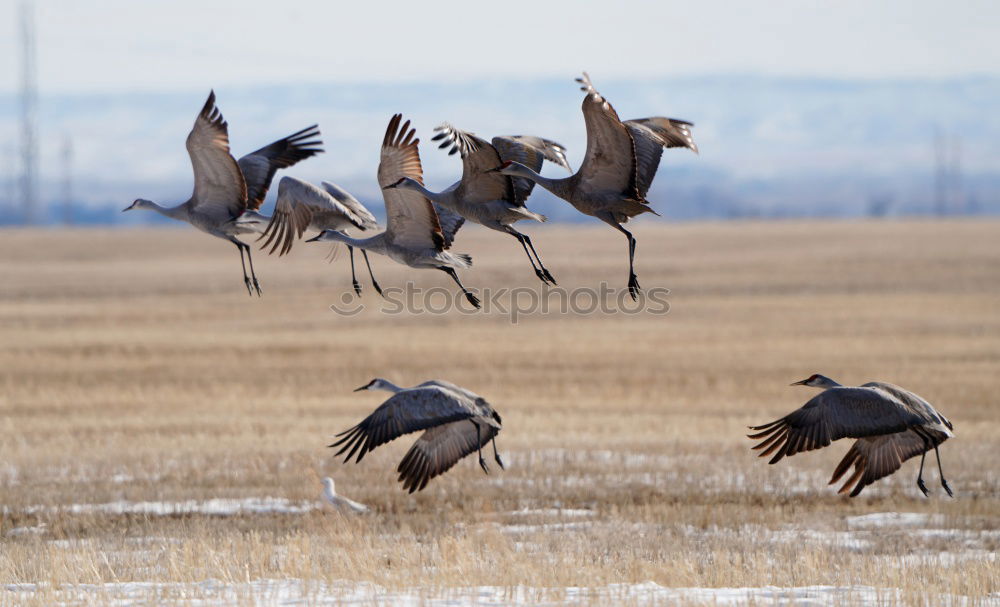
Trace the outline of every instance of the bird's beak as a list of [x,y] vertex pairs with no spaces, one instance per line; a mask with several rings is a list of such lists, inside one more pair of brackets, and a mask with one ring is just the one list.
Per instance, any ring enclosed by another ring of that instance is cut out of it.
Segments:
[[353,390],[353,392],[355,392],[362,391],[367,389],[369,384],[367,384]]
[[382,190],[388,190],[397,188],[398,184],[399,183],[394,183],[383,187]]
[[134,203],[133,205],[130,205],[122,210],[121,212],[125,212],[130,210],[134,207]]
[[790,384],[790,386],[802,385],[806,385],[808,381],[808,379],[806,379]]
[[320,233],[320,234],[310,239],[308,239],[304,242],[313,242],[318,241],[322,238],[323,232]]
[[489,173],[498,172],[504,167],[500,166],[497,166],[499,167],[493,167],[495,168],[485,170],[484,173]]

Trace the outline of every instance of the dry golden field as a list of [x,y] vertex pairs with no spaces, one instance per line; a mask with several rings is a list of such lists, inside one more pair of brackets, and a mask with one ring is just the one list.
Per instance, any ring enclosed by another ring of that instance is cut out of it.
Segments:
[[[665,225],[646,221],[637,224],[637,272],[644,288],[669,287],[670,314],[526,314],[513,324],[505,314],[384,314],[360,264],[366,310],[350,318],[330,311],[350,289],[346,253],[327,266],[325,244],[299,244],[285,259],[254,255],[264,297],[247,297],[234,247],[187,228],[127,230],[5,230],[0,236],[0,604],[153,604],[162,602],[260,604],[468,604],[778,602],[780,596],[834,604],[1000,604],[1000,221],[796,222]],[[925,471],[930,498],[918,493],[916,460],[851,500],[825,483],[849,442],[768,465],[752,455],[745,427],[788,413],[816,392],[789,384],[817,371],[852,385],[879,378],[921,393],[954,422],[957,436],[940,450],[955,500],[944,495],[932,457]],[[377,375],[407,386],[432,378],[450,379],[487,397],[505,419],[498,443],[509,469],[485,476],[472,456],[413,496],[399,489],[394,468],[414,437],[405,437],[348,466],[334,460],[325,445],[383,401],[384,393],[351,391]],[[624,286],[627,267],[625,239],[604,225],[528,227],[542,258],[564,288]],[[455,249],[473,254],[477,266],[461,275],[469,288],[538,286],[515,240],[473,227],[462,231]],[[381,285],[452,286],[443,272],[410,271],[373,256]],[[318,505],[322,476],[334,476],[340,493],[373,507],[373,515],[350,518]]]

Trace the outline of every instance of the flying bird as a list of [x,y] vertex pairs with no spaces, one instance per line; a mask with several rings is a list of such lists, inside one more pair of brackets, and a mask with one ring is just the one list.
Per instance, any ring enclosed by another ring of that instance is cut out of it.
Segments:
[[402,388],[385,379],[377,378],[354,391],[382,389],[394,394],[357,425],[337,435],[338,440],[328,446],[333,448],[340,447],[334,457],[347,453],[345,463],[356,455],[356,463],[360,462],[365,455],[379,446],[411,432],[424,431],[402,459],[397,469],[398,479],[410,493],[424,489],[430,480],[452,468],[459,460],[474,452],[478,452],[479,464],[487,475],[489,470],[482,454],[482,446],[492,442],[495,462],[503,469],[504,465],[497,451],[495,439],[501,428],[502,421],[499,415],[486,400],[473,392],[442,380],[432,380],[411,388]]
[[598,218],[627,236],[629,251],[629,268],[628,290],[634,300],[641,289],[634,270],[635,237],[622,226],[633,217],[647,212],[657,214],[649,205],[646,195],[657,171],[663,148],[682,147],[698,151],[691,135],[692,122],[662,117],[652,117],[621,121],[613,107],[593,86],[586,71],[583,77],[577,79],[586,95],[582,107],[587,133],[587,146],[584,160],[575,174],[567,178],[555,179],[540,176],[537,171],[520,162],[508,160],[493,169],[501,174],[530,180],[570,203],[580,212]]
[[329,241],[342,242],[353,247],[386,255],[398,263],[417,269],[435,269],[445,272],[454,280],[470,303],[477,308],[481,307],[479,299],[465,288],[455,270],[471,267],[472,258],[465,254],[454,254],[449,251],[456,232],[465,221],[460,215],[437,206],[420,193],[388,187],[406,177],[422,183],[422,170],[415,131],[408,120],[403,124],[401,114],[395,114],[390,121],[383,140],[377,178],[383,193],[387,217],[387,230],[369,238],[355,239],[341,231],[327,229],[308,242]]
[[[189,200],[177,206],[165,207],[146,199],[137,199],[122,212],[137,209],[152,210],[171,218],[186,222],[207,233],[233,243],[240,251],[244,282],[249,294],[262,293],[254,270],[249,246],[236,236],[260,232],[261,227],[257,220],[259,216],[251,215],[241,221],[242,216],[249,211],[254,212],[262,205],[277,169],[289,167],[322,151],[318,127],[314,125],[272,143],[243,157],[237,162],[231,154],[229,146],[228,125],[215,103],[215,94],[212,90],[185,142],[194,170],[194,191]],[[246,270],[247,261],[250,267],[249,277]]]
[[[287,175],[279,182],[277,199],[274,213],[270,218],[261,216],[261,222],[267,224],[257,241],[263,240],[261,250],[270,246],[269,255],[278,252],[280,257],[290,251],[296,239],[301,238],[306,230],[321,232],[325,230],[342,231],[353,228],[364,231],[376,229],[378,225],[375,217],[363,204],[347,191],[335,184],[327,181],[321,183],[322,188]],[[359,296],[361,288],[355,274],[353,247],[349,247],[353,288]],[[375,289],[381,294],[381,289],[374,277],[366,251],[361,250]]]
[[922,456],[916,485],[926,497],[928,491],[922,478],[926,453],[933,449],[937,458],[941,484],[950,497],[954,495],[942,471],[938,446],[953,435],[953,424],[936,411],[927,401],[912,392],[886,382],[868,382],[859,387],[846,387],[823,375],[816,374],[794,384],[824,389],[799,409],[773,422],[749,428],[758,432],[747,437],[762,441],[753,447],[762,458],[774,454],[768,463],[775,464],[784,457],[824,447],[841,438],[858,438],[835,470],[829,484],[837,483],[853,465],[853,472],[838,491],[856,497],[867,486],[899,469],[904,461],[918,455]]
[[531,180],[511,177],[488,171],[506,160],[516,160],[536,171],[541,170],[543,161],[547,160],[570,170],[565,154],[565,148],[556,142],[533,136],[497,136],[489,142],[445,123],[434,129],[439,132],[432,140],[444,140],[438,148],[450,148],[449,155],[459,153],[463,161],[462,179],[440,192],[429,191],[420,181],[405,177],[387,187],[412,190],[421,194],[440,206],[455,212],[467,219],[491,229],[511,235],[521,244],[537,277],[545,283],[556,284],[555,280],[542,263],[528,236],[512,227],[515,222],[526,219],[542,222],[547,221],[545,216],[528,210],[525,203],[535,184]]

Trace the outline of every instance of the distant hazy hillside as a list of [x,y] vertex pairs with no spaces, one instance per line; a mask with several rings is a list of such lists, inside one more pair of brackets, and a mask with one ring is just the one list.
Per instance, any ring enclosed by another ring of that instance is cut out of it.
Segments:
[[[756,78],[746,76],[627,81],[592,74],[599,89],[610,99],[623,118],[663,115],[693,120],[701,156],[678,150],[667,151],[649,199],[666,218],[890,214],[930,212],[934,207],[934,133],[942,133],[948,152],[947,204],[953,212],[1000,212],[1000,79],[878,82]],[[532,133],[558,140],[568,147],[570,161],[577,166],[585,148],[585,130],[579,110],[581,94],[570,76],[563,80],[479,82],[423,85],[327,84],[216,90],[221,108],[228,120],[234,152],[241,154],[314,122],[321,124],[327,154],[294,168],[290,173],[308,179],[335,180],[381,211],[380,197],[374,182],[381,137],[390,114],[402,111],[418,128],[428,186],[442,189],[460,176],[460,162],[429,145],[433,126],[446,120],[482,135]],[[186,199],[192,182],[183,140],[208,91],[143,93],[109,96],[42,96],[41,117],[43,196],[52,203],[59,199],[60,156],[65,136],[72,137],[74,152],[74,188],[81,216],[93,221],[118,221],[115,211],[139,195],[167,203]],[[9,183],[18,131],[16,98],[0,97],[0,156],[0,202],[11,197]],[[530,204],[555,219],[574,220],[580,217],[567,205],[539,191]]]

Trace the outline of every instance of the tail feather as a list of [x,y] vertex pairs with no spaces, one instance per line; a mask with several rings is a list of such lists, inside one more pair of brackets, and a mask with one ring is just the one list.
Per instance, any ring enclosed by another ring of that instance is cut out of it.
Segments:
[[545,215],[531,211],[523,207],[519,207],[518,211],[527,218],[540,222],[546,222],[548,218]]

